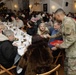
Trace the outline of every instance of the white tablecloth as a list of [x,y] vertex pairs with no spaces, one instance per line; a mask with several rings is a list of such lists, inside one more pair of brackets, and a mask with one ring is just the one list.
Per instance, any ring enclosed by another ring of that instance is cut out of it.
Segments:
[[29,35],[25,32],[24,32],[16,27],[12,25],[14,24],[10,23],[7,25],[7,23],[5,22],[2,23],[6,26],[6,29],[9,29],[13,31],[16,38],[18,38],[18,40],[13,42],[14,44],[15,42],[18,46],[18,53],[21,57],[27,50],[27,48],[31,43],[32,36]]

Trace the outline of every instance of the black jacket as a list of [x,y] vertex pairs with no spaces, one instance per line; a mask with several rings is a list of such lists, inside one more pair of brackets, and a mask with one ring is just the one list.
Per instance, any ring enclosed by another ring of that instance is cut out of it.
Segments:
[[36,34],[37,32],[37,26],[35,26],[31,28],[27,28],[27,34],[31,35],[32,36]]
[[13,65],[15,57],[17,53],[17,47],[13,46],[11,41],[7,40],[5,41],[0,41],[0,64],[7,68],[11,67]]

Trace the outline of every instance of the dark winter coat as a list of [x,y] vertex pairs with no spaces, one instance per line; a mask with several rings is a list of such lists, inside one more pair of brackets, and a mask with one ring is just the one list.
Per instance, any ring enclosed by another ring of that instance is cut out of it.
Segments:
[[14,62],[15,57],[17,53],[17,47],[13,46],[11,41],[7,40],[5,41],[0,41],[0,64],[7,68],[12,66]]

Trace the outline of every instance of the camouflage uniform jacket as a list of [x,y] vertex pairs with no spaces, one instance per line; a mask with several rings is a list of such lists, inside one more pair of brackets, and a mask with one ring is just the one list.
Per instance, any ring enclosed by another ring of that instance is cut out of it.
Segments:
[[66,56],[67,57],[76,57],[76,29],[75,31],[76,27],[76,25],[75,27],[76,23],[75,22],[72,18],[68,17],[65,16],[62,22],[61,33],[63,37],[63,42],[64,43],[60,44],[60,48],[65,48]]

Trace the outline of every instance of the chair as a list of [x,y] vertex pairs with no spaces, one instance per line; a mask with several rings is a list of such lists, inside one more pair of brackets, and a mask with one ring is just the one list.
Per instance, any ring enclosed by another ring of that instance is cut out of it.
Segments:
[[16,68],[16,66],[12,66],[12,67],[7,69],[0,64],[0,75],[5,74],[3,73],[8,73],[10,75],[14,75],[9,71],[11,70],[15,68]]
[[60,69],[60,64],[58,64],[55,68],[49,71],[42,74],[35,74],[38,75],[49,75],[53,73],[55,73],[55,75],[60,75],[58,73],[59,67]]
[[58,54],[58,55],[53,58],[55,59],[54,64],[56,64],[57,63],[60,57],[62,57],[62,65],[64,62],[64,50],[61,50]]

